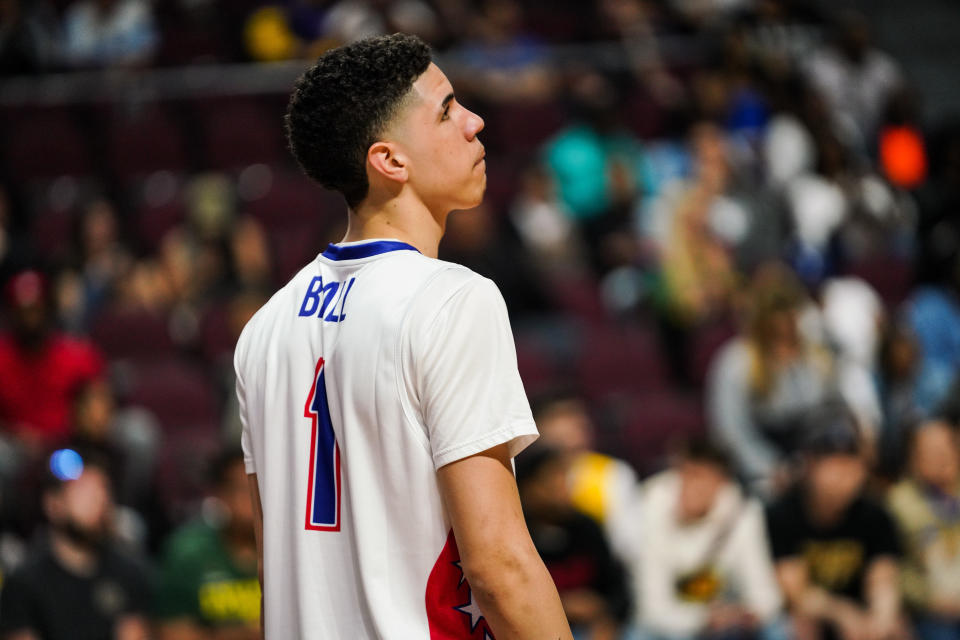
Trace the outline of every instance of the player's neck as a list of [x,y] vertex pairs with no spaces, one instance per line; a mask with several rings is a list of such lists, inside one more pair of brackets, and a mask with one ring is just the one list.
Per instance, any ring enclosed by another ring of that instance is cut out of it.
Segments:
[[422,255],[437,258],[439,244],[443,234],[447,215],[434,215],[418,198],[399,196],[380,202],[366,200],[349,212],[348,228],[342,242],[352,242],[380,238],[393,238],[407,243],[415,247]]

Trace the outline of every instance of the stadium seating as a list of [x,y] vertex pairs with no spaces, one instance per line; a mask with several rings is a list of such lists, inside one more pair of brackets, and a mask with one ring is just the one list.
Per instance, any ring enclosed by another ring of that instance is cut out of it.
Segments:
[[180,171],[187,169],[187,157],[182,132],[175,122],[160,108],[155,107],[129,116],[116,118],[112,125],[108,128],[107,140],[108,152],[108,165],[113,175],[123,180],[161,169]]
[[86,175],[92,173],[94,165],[87,141],[68,110],[56,109],[38,109],[21,113],[14,118],[6,119],[3,150],[4,164],[8,174],[18,181],[25,181],[54,178],[63,175]]
[[167,321],[164,317],[145,310],[125,309],[107,309],[99,314],[94,320],[91,330],[91,337],[104,351],[110,359],[132,359],[144,361],[163,357],[172,351],[173,345],[168,329]]

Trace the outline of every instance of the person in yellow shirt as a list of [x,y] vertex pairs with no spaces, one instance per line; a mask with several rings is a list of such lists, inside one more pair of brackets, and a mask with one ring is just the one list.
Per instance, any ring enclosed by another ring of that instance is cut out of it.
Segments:
[[624,516],[626,507],[637,487],[637,475],[631,465],[622,460],[594,451],[594,425],[585,402],[573,394],[557,392],[545,396],[533,403],[534,418],[541,436],[541,443],[561,452],[566,459],[571,499],[576,509],[590,516],[603,527],[613,551],[618,555],[623,547],[623,536],[629,535],[630,527],[614,526]]

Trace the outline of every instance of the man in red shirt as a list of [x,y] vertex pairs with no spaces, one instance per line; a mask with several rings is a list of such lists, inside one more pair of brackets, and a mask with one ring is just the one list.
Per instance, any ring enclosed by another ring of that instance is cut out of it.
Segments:
[[104,358],[96,347],[87,341],[57,332],[51,328],[48,292],[45,279],[37,271],[24,271],[12,277],[5,288],[6,303],[11,312],[9,330],[0,334],[0,435],[12,436],[33,453],[39,453],[65,439],[69,434],[71,405],[74,394],[85,384],[104,374]]

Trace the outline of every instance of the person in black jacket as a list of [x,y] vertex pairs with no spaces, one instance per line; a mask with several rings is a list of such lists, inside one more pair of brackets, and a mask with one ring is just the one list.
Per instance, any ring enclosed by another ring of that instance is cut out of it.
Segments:
[[627,619],[630,599],[622,566],[614,559],[602,528],[593,519],[573,507],[568,487],[568,471],[566,459],[559,451],[541,445],[533,447],[517,458],[517,480],[527,525],[534,543],[557,587],[566,615],[577,637],[587,637],[593,640],[604,640],[616,638],[623,623]]

